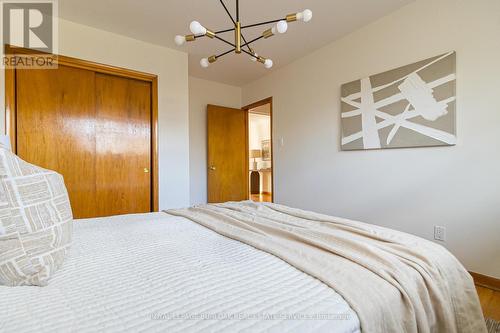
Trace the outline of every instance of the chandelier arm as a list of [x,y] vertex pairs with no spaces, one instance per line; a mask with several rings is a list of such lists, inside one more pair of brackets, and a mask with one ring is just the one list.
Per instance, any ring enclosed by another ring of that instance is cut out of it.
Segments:
[[[216,35],[215,38],[225,43],[234,47],[235,49],[236,45]],[[261,38],[263,36],[259,37],[249,43],[248,42],[244,45],[242,46],[247,46],[250,52],[251,50],[249,44]],[[248,52],[244,50],[243,51],[253,56],[252,53]]]
[[236,21],[238,22],[240,21],[239,8],[239,0],[236,0],[236,17],[237,17]]
[[229,32],[231,32],[235,30],[235,28],[230,28],[232,29],[228,29],[217,31],[216,30],[215,34],[219,34]]
[[243,26],[240,28],[243,29],[265,25],[279,22],[280,21],[285,19],[275,19],[277,20],[268,21],[260,23],[259,23]]
[[[236,0],[236,21],[235,21],[225,4],[223,0],[220,0],[220,2],[224,8],[226,12],[232,21],[235,26],[239,20],[240,15],[239,14],[239,0]],[[235,29],[234,27],[233,29],[229,29],[216,32],[214,33],[222,33],[232,31],[236,30]],[[243,40],[247,45],[248,43],[246,39],[243,34],[241,36]],[[249,51],[251,51],[251,50],[248,46]]]
[[243,49],[242,48],[242,52],[246,53],[247,54],[253,58],[259,59],[257,58],[259,57],[257,57],[253,54]]
[[248,46],[253,43],[265,37],[261,35],[262,36],[260,36],[256,38],[255,38],[249,42],[245,42],[247,43],[241,46]]
[[235,51],[235,48],[232,49],[218,55],[216,55],[216,58],[219,58],[224,56],[230,53]]
[[250,52],[252,51],[249,45],[251,43],[247,42],[247,41],[243,34],[241,35],[243,40],[245,43],[246,44],[242,45],[242,47],[247,46],[247,47]]
[[[263,37],[261,36],[256,39],[252,40],[249,43],[246,39],[242,34],[243,41],[246,43],[241,46],[243,47],[247,46],[248,49],[251,53],[251,48],[247,45],[249,45],[254,42],[254,41],[259,39]],[[215,34],[218,34],[226,32],[232,31],[236,30],[233,28],[231,29],[229,29],[215,32]],[[206,35],[195,35],[194,38],[196,39],[206,37]]]
[[229,11],[224,3],[224,1],[222,0],[220,0],[220,2],[224,8],[226,12],[232,21],[235,26],[236,24],[236,22]]
[[234,48],[236,48],[235,44],[232,43],[224,39],[219,37],[220,36],[215,35],[214,37],[219,40],[233,47]]
[[[243,50],[242,51],[250,55],[255,58],[256,58],[251,52],[251,50],[249,46],[251,44],[254,42],[263,38],[263,36],[260,36],[248,42],[241,46],[246,46],[249,48],[250,52]],[[235,48],[235,45],[232,43],[216,35],[217,36],[213,36],[217,39]],[[234,51],[234,50],[235,49],[231,50]]]

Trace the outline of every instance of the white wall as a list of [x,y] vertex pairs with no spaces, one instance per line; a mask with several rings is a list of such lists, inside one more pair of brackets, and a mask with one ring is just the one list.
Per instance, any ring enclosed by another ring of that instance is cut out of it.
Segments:
[[[434,224],[447,227],[447,246],[470,270],[500,278],[500,102],[500,0],[418,0],[413,3],[243,88],[243,104],[248,104],[273,95],[275,179],[275,197],[277,202],[390,227],[432,239]],[[451,50],[457,50],[457,107],[458,145],[454,147],[342,152],[339,147],[340,133],[340,106],[339,97],[341,84],[441,54]]]
[[262,147],[262,140],[270,140],[270,116],[266,115],[257,114],[249,113],[249,150],[256,150],[254,149],[260,150]]
[[190,162],[190,176],[191,190],[190,201],[193,205],[207,202],[207,133],[206,129],[207,125],[206,110],[208,104],[237,108],[241,108],[241,88],[196,78],[189,76],[189,118],[190,140],[189,150]]
[[[185,206],[189,205],[189,157],[188,90],[188,61],[187,54],[166,48],[157,46],[122,36],[60,19],[59,24],[59,54],[154,74],[159,76],[158,124],[159,128],[159,197],[160,209]],[[0,83],[0,105],[2,124],[4,117],[4,99],[5,83],[3,77],[3,69]]]
[[[271,119],[269,115],[258,114],[254,113],[249,113],[248,122],[249,134],[248,132],[249,146],[249,150],[262,150],[262,141],[271,139]],[[258,169],[269,168],[272,166],[271,161],[265,161],[261,158],[256,159]],[[250,157],[249,162],[249,167],[251,171],[253,168],[253,163],[254,159]],[[271,188],[266,188],[265,191],[267,192],[271,192]],[[265,106],[269,109],[270,105],[268,104]]]

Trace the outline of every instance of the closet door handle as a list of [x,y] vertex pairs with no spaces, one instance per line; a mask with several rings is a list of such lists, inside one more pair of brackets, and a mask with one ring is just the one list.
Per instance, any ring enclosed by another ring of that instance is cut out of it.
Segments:
[[149,173],[149,169],[148,168],[144,168],[144,173]]
[[212,171],[215,171],[216,169],[216,167],[215,166],[211,166],[208,168]]

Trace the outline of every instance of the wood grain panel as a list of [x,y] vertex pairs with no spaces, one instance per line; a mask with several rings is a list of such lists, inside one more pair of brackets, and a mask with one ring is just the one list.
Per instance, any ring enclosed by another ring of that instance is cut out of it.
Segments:
[[242,110],[210,105],[207,107],[208,161],[208,202],[213,203],[232,201],[239,201],[248,199],[248,160],[247,137],[247,121],[246,112]]
[[151,212],[151,83],[147,82],[98,73],[96,77],[96,148],[96,178],[97,216],[105,216],[134,213]]
[[[97,73],[102,73],[121,77],[129,79],[134,79],[150,83],[151,85],[151,133],[151,145],[152,163],[151,167],[152,197],[152,207],[155,211],[159,211],[159,205],[158,198],[159,194],[158,177],[158,120],[158,78],[156,75],[132,70],[120,67],[113,66],[65,56],[59,54],[56,61],[59,65],[74,68],[85,70]],[[12,69],[5,69],[5,89],[6,133],[10,136],[14,152],[17,152],[16,146],[17,138],[17,114],[16,95],[17,91],[16,74],[16,70]],[[22,56],[40,52],[33,51],[33,50],[5,45],[5,54]]]
[[14,152],[17,150],[16,143],[16,136],[17,138],[16,129],[17,131],[16,122],[16,91],[15,70],[11,68],[6,68],[5,71],[5,132],[11,139],[11,147]]
[[[159,193],[158,180],[157,133],[158,97],[158,79],[156,75],[113,66],[101,64],[80,59],[68,57],[63,55],[58,55],[57,62],[61,68],[70,68],[91,73],[99,73],[132,80],[137,80],[150,85],[150,107],[149,114],[151,135],[149,139],[151,149],[150,182],[151,187],[149,199],[150,203],[150,208],[158,211],[159,207],[158,197]],[[17,96],[18,90],[23,88],[18,86],[17,73],[21,70],[7,69],[5,72],[6,90],[6,132],[11,138],[13,149],[17,153],[16,145],[18,137],[25,136],[21,133],[17,133],[18,125],[19,120],[23,121],[22,128],[29,129],[34,125],[29,123],[24,122],[25,118],[19,119],[18,115]],[[104,214],[97,214],[95,205],[93,204],[96,200],[96,191],[94,190],[91,195],[86,195],[76,187],[71,188],[67,178],[68,191],[71,193],[75,191],[81,194],[84,199],[77,202],[84,203],[94,208],[81,211],[76,202],[73,205],[75,212],[75,217],[92,217]],[[71,79],[67,80],[61,86],[66,90],[62,92],[58,92],[58,86],[53,86],[49,93],[53,96],[66,95],[68,89],[76,89],[68,95],[80,93],[85,95],[87,91],[92,90],[93,95],[87,94],[87,97],[94,99],[93,108],[95,114],[95,89],[82,89],[78,81],[80,76],[76,75]],[[39,89],[41,84],[45,88],[49,86],[48,82],[52,83],[56,74],[60,73],[56,70],[50,80],[42,80],[42,83],[34,83],[39,81],[34,81],[31,87],[27,88],[33,90],[29,97],[32,100],[36,100],[37,93],[48,96],[46,89]],[[92,163],[88,163],[83,168],[76,163],[76,166],[80,169],[85,169],[85,172],[75,171],[72,173],[76,176],[91,179],[85,175],[93,170],[95,175],[96,159],[94,154],[94,158]],[[21,56],[33,53],[32,50],[5,45],[6,54]],[[38,132],[57,130],[61,127],[61,123],[56,126],[47,126],[43,129],[39,128]],[[71,144],[71,140],[66,140],[70,142],[65,148],[72,147],[76,156],[76,152],[79,148],[78,145]],[[51,165],[57,165],[62,163],[56,160],[59,156],[51,156]],[[50,155],[50,152],[42,150],[41,154]],[[31,102],[25,101],[24,105],[31,106]],[[33,145],[33,150],[38,150],[39,146]],[[62,107],[58,109],[64,111],[68,107]],[[33,137],[39,137],[33,130]],[[94,135],[94,153],[96,139]],[[71,98],[66,100],[66,102],[71,103]],[[43,143],[47,141],[43,136],[42,139]],[[41,110],[39,107],[37,110],[33,111],[35,113]],[[68,161],[74,159],[68,156]],[[81,181],[76,181],[81,185],[83,185]],[[32,155],[36,155],[36,152],[31,152]],[[51,133],[45,133],[50,137]],[[116,172],[112,168],[110,172]],[[92,182],[95,190],[95,182]],[[83,186],[88,190],[89,186]],[[61,135],[64,138],[69,136]],[[61,144],[66,144],[63,140]],[[76,195],[71,195],[74,199]],[[94,123],[97,121],[93,118]],[[44,117],[48,117],[47,113]],[[64,172],[68,174],[72,172]],[[128,94],[132,96],[135,94]],[[147,202],[148,198],[144,201]]]
[[17,70],[16,80],[17,100],[17,152],[20,157],[29,162],[45,168],[54,170],[62,174],[68,189],[74,216],[78,218],[92,217],[96,206],[95,189],[96,174],[95,169],[95,76],[93,72],[64,66],[54,70]]
[[495,290],[476,285],[476,290],[477,290],[483,312],[485,318],[490,318],[500,322],[500,291]]
[[500,279],[473,272],[469,272],[473,278],[476,285],[482,286],[488,288],[493,289],[500,292]]

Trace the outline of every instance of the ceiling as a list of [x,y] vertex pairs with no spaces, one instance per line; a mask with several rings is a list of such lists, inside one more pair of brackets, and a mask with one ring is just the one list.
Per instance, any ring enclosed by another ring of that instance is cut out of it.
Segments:
[[[242,54],[238,56],[230,54],[222,58],[204,70],[199,64],[201,58],[226,51],[231,47],[220,41],[203,38],[178,48],[173,40],[176,34],[189,34],[189,23],[193,20],[197,20],[212,31],[232,28],[232,23],[218,0],[59,0],[59,14],[61,18],[144,41],[180,50],[189,53],[189,74],[193,76],[238,86],[242,86],[270,73],[264,66],[250,61],[248,55]],[[273,59],[274,63],[273,71],[381,17],[415,0],[240,0],[240,17],[243,25],[277,19],[289,14],[309,8],[313,11],[313,18],[309,23],[297,22],[290,24],[287,33],[256,42],[253,46],[260,55]],[[244,29],[244,36],[249,40],[260,35],[266,27]],[[229,10],[234,13],[236,0],[224,0]],[[235,41],[232,33],[226,33],[220,36],[230,41]]]

